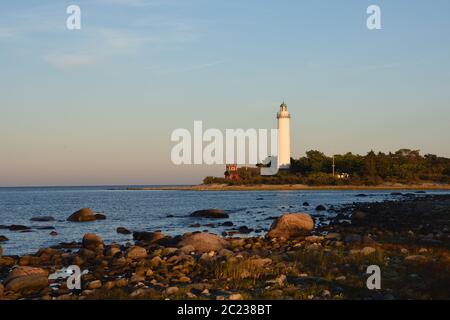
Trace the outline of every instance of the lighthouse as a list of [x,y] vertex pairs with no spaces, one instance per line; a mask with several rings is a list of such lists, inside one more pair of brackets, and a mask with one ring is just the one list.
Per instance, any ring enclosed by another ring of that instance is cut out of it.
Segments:
[[289,169],[290,167],[290,115],[287,109],[287,105],[283,102],[280,106],[280,110],[277,114],[278,128],[278,165],[279,169]]

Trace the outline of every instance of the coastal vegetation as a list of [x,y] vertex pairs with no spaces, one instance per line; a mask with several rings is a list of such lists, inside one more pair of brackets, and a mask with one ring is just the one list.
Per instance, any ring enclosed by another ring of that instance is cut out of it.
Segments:
[[204,184],[248,185],[253,184],[273,184],[277,185],[284,184],[297,184],[315,186],[327,185],[332,186],[358,185],[373,186],[389,183],[394,184],[416,184],[427,183],[450,184],[450,159],[431,154],[421,155],[419,150],[401,149],[395,152],[384,153],[371,151],[364,156],[350,153],[339,155],[334,155],[334,175],[333,171],[333,156],[328,156],[321,152],[313,150],[306,152],[306,156],[296,159],[291,159],[291,169],[287,171],[280,171],[276,176],[260,176],[260,168],[242,167],[238,168],[239,180],[230,180],[225,178],[208,176],[203,180]]

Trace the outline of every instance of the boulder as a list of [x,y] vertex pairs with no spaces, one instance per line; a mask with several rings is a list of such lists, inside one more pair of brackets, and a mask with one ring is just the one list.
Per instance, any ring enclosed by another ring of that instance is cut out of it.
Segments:
[[10,281],[14,280],[16,278],[33,275],[36,276],[41,276],[48,277],[48,271],[45,270],[41,268],[36,267],[22,266],[18,266],[13,269],[8,275],[4,282],[6,284]]
[[166,237],[165,236],[162,232],[147,232],[143,231],[145,232],[133,232],[133,239],[139,241],[144,241],[148,242],[153,243]]
[[0,235],[0,242],[4,242],[9,240],[6,236]]
[[183,235],[182,239],[179,243],[180,247],[191,246],[196,250],[194,251],[201,252],[218,251],[222,249],[226,246],[227,242],[225,239],[216,235],[204,232],[200,233],[187,234]]
[[97,219],[95,220],[106,220],[106,215],[99,213],[98,213],[93,216]]
[[190,217],[211,218],[218,219],[222,219],[229,218],[229,215],[222,210],[218,209],[207,209],[205,210],[199,210],[194,212],[190,214]]
[[43,276],[35,275],[25,276],[16,278],[7,282],[5,287],[6,291],[10,291],[17,292],[26,291],[30,292],[39,291],[47,287],[48,287],[48,278]]
[[133,260],[137,260],[146,258],[148,254],[145,248],[137,246],[133,246],[127,251],[126,256],[131,259]]
[[11,231],[27,231],[31,230],[31,228],[27,226],[21,225],[12,225],[7,228]]
[[291,213],[289,214],[285,214],[280,217],[274,221],[267,235],[270,238],[282,238],[287,239],[304,235],[309,234],[313,230],[314,226],[314,221],[309,214],[303,213]]
[[55,219],[53,217],[49,216],[42,216],[38,217],[34,217],[30,219],[30,221],[39,222],[45,222],[54,221]]
[[83,248],[88,249],[94,251],[104,250],[104,245],[103,241],[101,237],[95,234],[85,234],[83,238],[82,243]]
[[315,210],[318,211],[325,211],[326,209],[326,207],[322,205],[318,205]]
[[131,231],[123,227],[118,227],[116,230],[117,233],[126,235],[131,234]]
[[93,212],[90,208],[84,208],[75,212],[71,215],[68,217],[67,221],[76,222],[83,222],[94,221],[97,219],[96,218]]
[[48,272],[45,270],[40,268],[24,266],[20,266],[13,269],[8,275],[4,282],[5,290],[8,291],[18,292],[25,291],[38,291],[47,287],[48,285]]

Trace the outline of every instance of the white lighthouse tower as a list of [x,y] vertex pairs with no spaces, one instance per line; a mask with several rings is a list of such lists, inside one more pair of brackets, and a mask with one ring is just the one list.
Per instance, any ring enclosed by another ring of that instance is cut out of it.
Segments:
[[278,165],[279,169],[290,169],[290,160],[291,156],[290,155],[290,115],[287,109],[287,105],[283,102],[280,106],[280,110],[277,114],[278,126]]

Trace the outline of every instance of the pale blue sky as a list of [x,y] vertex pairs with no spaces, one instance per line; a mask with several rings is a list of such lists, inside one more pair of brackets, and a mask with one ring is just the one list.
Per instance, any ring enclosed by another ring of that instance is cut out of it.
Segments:
[[[347,152],[364,153],[369,150],[394,151],[400,148],[410,148],[450,157],[450,2],[446,0],[420,1],[397,0],[383,1],[348,0],[286,1],[232,0],[131,0],[37,1],[2,1],[0,5],[0,185],[59,185],[197,183],[207,174],[222,175],[223,167],[193,166],[173,166],[170,160],[170,133],[177,128],[192,128],[194,120],[203,120],[206,127],[227,128],[271,128],[276,126],[275,114],[282,99],[286,100],[292,115],[292,145],[294,158],[303,155],[306,150],[317,149],[329,154]],[[80,5],[82,12],[82,31],[69,31],[65,29],[66,7],[71,4]],[[377,3],[382,9],[382,31],[369,31],[366,27],[366,7]]]

